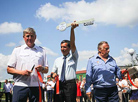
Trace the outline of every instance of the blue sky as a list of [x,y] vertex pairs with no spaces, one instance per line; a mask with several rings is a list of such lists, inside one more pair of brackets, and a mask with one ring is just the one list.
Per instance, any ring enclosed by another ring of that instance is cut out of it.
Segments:
[[110,55],[115,58],[118,65],[127,65],[131,63],[130,56],[127,51],[131,48],[135,49],[136,53],[138,53],[138,12],[137,14],[138,8],[138,0],[74,0],[34,0],[0,0],[0,47],[1,45],[0,54],[0,69],[0,75],[1,73],[0,80],[13,77],[11,75],[7,74],[6,70],[7,66],[7,63],[12,52],[15,47],[24,44],[22,36],[22,31],[28,27],[32,27],[36,30],[37,36],[36,44],[45,47],[47,51],[47,55],[49,64],[49,72],[47,75],[51,73],[51,70],[55,59],[62,55],[60,51],[60,42],[64,39],[69,39],[70,33],[70,28],[68,28],[62,32],[61,32],[55,28],[63,21],[69,23],[73,22],[74,20],[78,21],[93,18],[95,19],[94,25],[88,26],[79,25],[75,30],[76,42],[77,49],[79,53],[79,58],[77,70],[81,70],[86,69],[88,59],[92,56],[97,53],[97,44],[101,41],[107,41],[110,46]]

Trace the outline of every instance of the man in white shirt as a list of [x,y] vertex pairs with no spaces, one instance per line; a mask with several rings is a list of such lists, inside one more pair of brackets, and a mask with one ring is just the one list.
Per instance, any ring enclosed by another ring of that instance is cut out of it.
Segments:
[[[60,45],[61,47],[61,51],[63,55],[63,56],[60,57],[55,60],[52,71],[51,76],[54,77],[58,75],[59,75],[59,81],[60,79],[59,86],[59,94],[58,96],[54,90],[54,102],[76,102],[76,93],[77,89],[76,84],[76,71],[78,58],[78,54],[75,43],[75,38],[74,29],[79,25],[74,22],[74,23],[71,24],[71,28],[70,41],[68,40],[63,40]],[[71,54],[70,52],[71,50]],[[56,90],[56,87],[55,88]]]
[[50,78],[49,78],[46,85],[47,85],[47,100],[48,102],[52,102],[53,89],[52,88],[53,80],[52,82]]
[[[14,81],[15,82],[13,90],[13,102],[26,102],[28,97],[30,102],[38,102],[39,98],[39,89],[38,78],[37,71],[41,73],[39,74],[43,77],[42,78],[44,77],[44,73],[47,73],[48,71],[48,63],[46,54],[46,50],[43,48],[39,46],[36,46],[35,43],[36,37],[36,33],[34,29],[29,27],[23,31],[23,38],[25,42],[25,44],[21,46],[15,48],[13,51],[9,61],[7,65],[8,65],[7,70],[8,73],[13,75]],[[42,86],[42,83],[40,83],[40,86]]]
[[122,102],[122,79],[118,80],[120,79],[116,78],[116,82],[118,90],[119,102]]
[[8,97],[10,100],[10,102],[12,102],[12,96],[10,92],[11,90],[10,82],[9,84],[7,79],[6,79],[3,87],[4,93],[5,91],[6,102],[8,102]]

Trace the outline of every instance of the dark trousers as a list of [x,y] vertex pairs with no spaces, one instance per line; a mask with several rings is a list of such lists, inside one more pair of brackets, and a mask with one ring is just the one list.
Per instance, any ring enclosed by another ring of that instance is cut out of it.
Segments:
[[63,101],[68,102],[76,102],[76,98],[77,88],[75,79],[71,80],[70,80],[63,82],[59,82],[59,94],[56,94],[56,86],[55,84],[54,95],[54,102],[65,102]]
[[128,102],[129,98],[128,96],[130,95],[128,93],[124,93],[122,94],[123,98],[123,102]]
[[29,102],[38,102],[39,100],[39,87],[26,87],[18,86],[14,86],[13,89],[13,101],[11,102],[27,102],[27,98],[29,98]]
[[94,88],[94,94],[96,101],[97,102],[119,102],[118,90],[116,86],[115,87],[107,88]]
[[86,102],[87,98],[86,92],[85,89],[81,89],[81,92],[82,96],[80,98],[80,102],[83,102],[83,98],[84,98],[84,102]]
[[44,94],[46,90],[42,88],[42,98],[43,102],[45,102],[45,99]]
[[10,99],[10,102],[12,102],[12,94],[9,92],[5,92],[5,94],[6,102],[8,102],[8,99]]
[[47,98],[48,102],[52,102],[53,90],[47,90]]

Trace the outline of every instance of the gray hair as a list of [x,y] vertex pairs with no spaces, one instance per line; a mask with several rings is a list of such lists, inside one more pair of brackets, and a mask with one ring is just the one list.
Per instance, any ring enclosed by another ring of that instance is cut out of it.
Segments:
[[98,45],[97,49],[100,50],[98,49],[103,49],[102,45],[105,43],[107,44],[109,43],[105,41],[101,41]]
[[23,36],[27,33],[31,33],[35,35],[36,35],[36,33],[34,29],[29,27],[27,28],[23,31]]

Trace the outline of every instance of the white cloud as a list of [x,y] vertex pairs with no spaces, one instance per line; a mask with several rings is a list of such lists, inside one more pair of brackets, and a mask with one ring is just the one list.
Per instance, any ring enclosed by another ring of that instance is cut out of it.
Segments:
[[21,45],[25,44],[25,42],[26,41],[22,40],[18,43]]
[[46,47],[43,47],[46,49],[46,53],[47,55],[58,56],[58,54],[54,52],[50,49]]
[[137,44],[133,43],[132,46],[133,47],[134,47],[138,48],[138,42]]
[[97,51],[80,51],[78,52],[79,54],[79,59],[80,61],[85,60],[87,60],[91,57],[97,53]]
[[60,4],[58,8],[58,6],[55,6],[49,3],[45,3],[47,4],[41,6],[36,12],[36,16],[39,18],[44,18],[47,22],[49,19],[58,20],[56,19],[61,19],[65,21],[69,21],[71,22],[75,20],[81,20],[90,18],[94,18],[95,20],[95,22],[99,23],[110,24],[114,24],[118,26],[134,26],[138,24],[138,13],[137,15],[138,7],[138,0],[98,0],[90,2],[86,2],[85,0],[80,0],[82,1],[74,2],[66,2],[62,4]]
[[41,43],[37,38],[35,41],[36,46],[37,45],[41,45]]
[[11,47],[16,46],[16,44],[12,42],[11,42],[7,44],[6,45],[6,46]]
[[8,23],[10,22],[5,22],[1,24],[0,25],[0,34],[6,34],[13,33],[22,32],[23,29],[20,23],[16,23],[12,22]]
[[13,77],[7,73],[7,64],[10,56],[9,55],[7,56],[0,53],[0,62],[1,60],[0,67],[1,68],[0,72],[1,78],[0,76],[0,81],[6,79]]
[[128,52],[128,48],[123,48],[125,49],[121,50],[121,55],[117,57],[115,57],[115,59],[118,65],[121,66],[130,65],[131,63],[131,57]]

